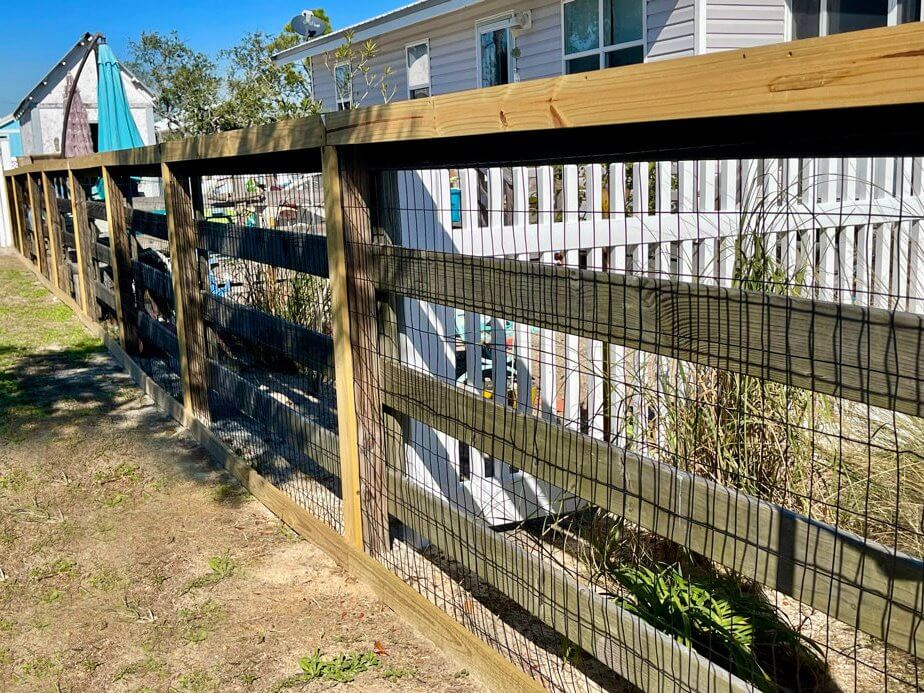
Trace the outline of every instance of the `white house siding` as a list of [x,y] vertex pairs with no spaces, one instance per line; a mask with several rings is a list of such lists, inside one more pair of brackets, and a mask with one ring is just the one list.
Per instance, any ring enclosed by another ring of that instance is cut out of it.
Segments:
[[785,40],[785,0],[707,0],[706,9],[706,51],[711,52],[732,49],[748,48],[754,46],[781,42]]
[[649,0],[647,7],[647,26],[648,60],[654,60],[695,55],[695,0]]
[[[430,39],[431,94],[436,95],[477,88],[475,28],[478,21],[514,11],[530,10],[532,14],[532,27],[515,39],[522,55],[514,64],[520,81],[562,75],[561,0],[489,0],[471,7],[378,37],[378,55],[372,62],[373,69],[380,74],[384,66],[391,66],[395,72],[389,81],[395,88],[395,100],[408,98],[404,52],[406,44]],[[647,33],[650,59],[692,55],[694,51],[693,0],[648,0]],[[328,111],[336,108],[331,66],[326,65],[323,56],[313,57],[315,93]],[[381,95],[372,92],[362,105],[381,104]]]

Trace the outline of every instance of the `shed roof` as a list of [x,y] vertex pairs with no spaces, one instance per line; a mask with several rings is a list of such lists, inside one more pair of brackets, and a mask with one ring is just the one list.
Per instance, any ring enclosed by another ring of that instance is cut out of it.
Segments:
[[[92,38],[93,34],[86,32],[74,45],[55,65],[45,76],[26,96],[13,112],[13,117],[19,119],[30,106],[39,91],[51,83],[63,79],[66,73],[77,59],[76,55],[81,55],[88,41]],[[132,80],[138,86],[154,99],[154,93],[136,77],[120,62],[120,67]]]

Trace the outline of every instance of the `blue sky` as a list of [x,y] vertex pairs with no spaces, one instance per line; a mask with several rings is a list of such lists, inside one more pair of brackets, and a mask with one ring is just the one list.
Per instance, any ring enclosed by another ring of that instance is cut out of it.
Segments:
[[319,0],[298,1],[182,0],[73,0],[66,2],[55,0],[20,0],[7,3],[0,11],[0,26],[3,30],[0,40],[0,116],[10,112],[68,50],[84,32],[103,32],[118,57],[128,57],[127,44],[143,31],[169,32],[174,29],[194,48],[212,54],[237,42],[242,35],[250,31],[276,32],[294,15],[303,9],[319,6],[325,7],[335,29],[408,3],[411,0],[333,0],[325,4]]

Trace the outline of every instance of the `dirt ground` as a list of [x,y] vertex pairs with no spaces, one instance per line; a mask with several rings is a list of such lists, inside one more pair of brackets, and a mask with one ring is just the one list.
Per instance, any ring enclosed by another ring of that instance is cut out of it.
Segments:
[[482,691],[467,671],[454,664],[312,544],[299,539],[207,458],[176,424],[157,411],[79,325],[68,308],[49,295],[13,257],[0,255],[0,691],[226,691],[323,690],[351,680],[354,688],[379,691]]

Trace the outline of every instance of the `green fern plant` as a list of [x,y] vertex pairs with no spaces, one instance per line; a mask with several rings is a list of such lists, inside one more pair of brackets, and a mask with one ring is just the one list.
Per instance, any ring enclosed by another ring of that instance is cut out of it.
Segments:
[[[687,576],[678,566],[668,565],[655,569],[623,565],[610,574],[628,593],[618,599],[621,606],[689,647],[695,649],[762,691],[779,690],[781,677],[810,675],[814,691],[825,678],[825,668],[816,645],[786,624],[771,604],[758,591],[750,591],[733,577],[721,575]],[[797,662],[796,671],[782,671],[776,667],[786,661]]]

